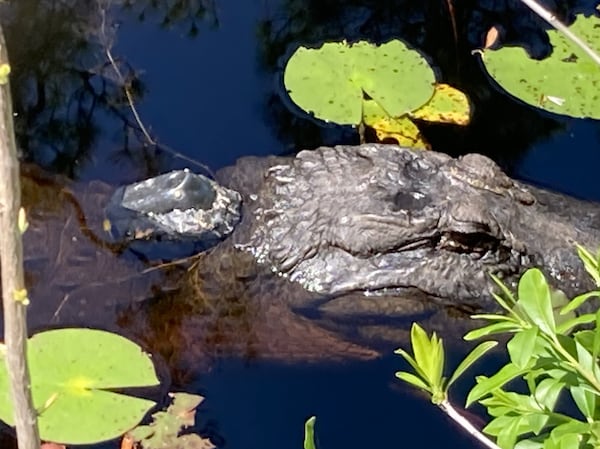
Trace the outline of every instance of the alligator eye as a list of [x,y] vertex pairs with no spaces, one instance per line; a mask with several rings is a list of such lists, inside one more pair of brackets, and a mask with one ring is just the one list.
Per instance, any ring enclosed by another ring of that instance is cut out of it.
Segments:
[[482,232],[476,232],[464,233],[451,231],[441,235],[437,246],[442,249],[455,252],[463,253],[478,254],[482,255],[491,250],[497,249],[500,243],[498,240],[489,234]]

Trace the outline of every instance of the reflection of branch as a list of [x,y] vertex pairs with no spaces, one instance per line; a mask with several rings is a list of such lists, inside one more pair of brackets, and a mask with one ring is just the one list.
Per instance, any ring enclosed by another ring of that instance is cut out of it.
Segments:
[[174,150],[168,146],[160,145],[153,139],[142,121],[139,113],[135,104],[133,96],[131,92],[130,85],[121,71],[112,53],[111,49],[112,45],[108,42],[106,30],[106,8],[103,4],[100,9],[101,20],[100,31],[100,35],[106,56],[116,75],[118,83],[121,85],[126,97],[127,102],[138,128],[141,132],[149,145],[156,147],[176,157],[187,161],[198,166],[214,177],[214,174],[208,166],[197,161],[181,153]]
[[[140,118],[139,114],[135,105],[133,99],[129,86],[114,59],[111,50],[110,46],[106,45],[105,48],[105,53],[117,76],[118,80],[123,87],[129,106],[136,121],[140,129],[150,144],[156,145],[156,143],[149,134]],[[105,19],[106,17],[104,8],[101,11],[101,32],[104,37],[105,34]]]
[[582,40],[575,34],[554,15],[535,0],[521,0],[522,2],[540,17],[547,22],[584,51],[587,54],[600,66],[600,56]]

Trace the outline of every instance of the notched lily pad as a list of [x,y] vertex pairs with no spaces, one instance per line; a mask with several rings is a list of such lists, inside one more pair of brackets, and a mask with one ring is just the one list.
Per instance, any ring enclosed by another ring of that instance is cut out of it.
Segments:
[[322,120],[349,125],[358,125],[362,118],[362,102],[365,94],[376,101],[392,117],[401,116],[423,105],[432,96],[435,74],[425,59],[416,51],[407,47],[404,43],[398,40],[393,40],[379,46],[362,41],[354,44],[343,42],[327,42],[317,49],[299,47],[287,63],[284,75],[284,84],[291,99],[304,110]]
[[[550,30],[548,33],[553,50],[551,56],[542,60],[535,60],[529,57],[525,50],[519,47],[504,47],[498,50],[484,50],[482,56],[487,71],[509,93],[529,104],[555,113],[584,118],[600,118],[600,95],[597,90],[600,85],[600,68],[587,54],[556,30]],[[600,20],[595,17],[586,17],[580,15],[570,29],[596,51],[600,51]]]
[[[151,358],[136,344],[118,335],[103,331],[88,329],[57,329],[36,334],[28,341],[28,360],[31,376],[34,405],[38,411],[41,439],[68,444],[90,444],[116,438],[139,423],[148,411],[156,404],[152,401],[107,391],[107,389],[154,386],[159,384]],[[3,360],[0,367],[0,419],[13,426],[13,409],[9,394],[8,374]]]

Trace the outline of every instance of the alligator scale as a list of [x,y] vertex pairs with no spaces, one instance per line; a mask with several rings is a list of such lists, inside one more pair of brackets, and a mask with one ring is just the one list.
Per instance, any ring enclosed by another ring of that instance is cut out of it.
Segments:
[[[369,144],[302,151],[295,157],[242,158],[233,166],[219,171],[216,183],[198,175],[175,173],[120,189],[108,205],[109,214],[132,235],[145,236],[158,232],[165,238],[201,239],[203,251],[165,294],[166,287],[150,304],[160,309],[167,328],[177,326],[183,348],[218,342],[228,350],[273,355],[281,351],[301,357],[320,350],[330,357],[336,350],[363,357],[375,354],[363,345],[397,338],[399,328],[415,319],[439,316],[439,322],[448,324],[448,317],[458,312],[492,309],[490,272],[512,284],[527,267],[540,266],[552,282],[571,295],[593,288],[574,250],[575,242],[594,250],[600,245],[600,206],[543,190],[510,179],[488,158],[474,153],[457,159],[436,152],[418,152],[392,145]],[[148,301],[131,301],[116,308],[114,321],[138,335],[158,332],[148,314]],[[96,256],[123,260],[80,234],[74,253],[96,248]],[[248,334],[241,338],[232,338],[227,334],[241,321]],[[86,226],[103,220],[90,212]],[[185,178],[185,183],[170,182],[168,176]],[[70,320],[54,320],[58,324],[77,321],[76,311]],[[108,195],[96,210],[107,205]],[[140,272],[139,264],[127,270]],[[64,225],[60,235],[70,232]],[[174,317],[180,308],[182,316]]]

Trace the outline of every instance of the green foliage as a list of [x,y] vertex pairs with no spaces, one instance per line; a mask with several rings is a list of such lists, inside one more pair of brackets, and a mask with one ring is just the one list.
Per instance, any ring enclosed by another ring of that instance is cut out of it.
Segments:
[[363,91],[392,116],[401,116],[423,105],[432,96],[435,79],[433,71],[425,59],[417,52],[408,48],[404,43],[398,40],[393,40],[379,47],[363,41],[352,44],[344,42],[330,42],[317,49],[299,47],[287,63],[284,76],[284,83],[293,101],[305,110],[311,112],[318,118],[340,124],[358,125],[362,119]]
[[[482,431],[496,438],[497,444],[504,449],[563,449],[600,447],[600,369],[598,365],[600,350],[600,312],[577,315],[573,312],[592,297],[600,297],[600,289],[577,296],[569,302],[562,292],[552,291],[540,269],[529,269],[520,279],[517,290],[517,297],[498,279],[493,277],[502,294],[493,296],[506,314],[483,314],[472,317],[489,322],[482,327],[469,332],[464,338],[468,340],[508,333],[513,335],[506,345],[510,361],[490,377],[480,376],[466,399],[467,406],[477,402],[485,406],[492,419]],[[443,344],[434,333],[431,338],[415,323],[411,335],[414,357],[400,349],[396,351],[408,361],[416,373],[398,372],[397,377],[429,393],[433,402],[444,407],[447,400],[447,389],[469,366],[491,347],[496,341],[483,342],[461,363],[447,384],[441,374],[444,357]],[[589,274],[598,282],[600,278],[600,251],[596,256],[579,246],[578,251]],[[578,411],[573,417],[556,409],[561,396]],[[507,388],[512,381],[518,381],[526,390],[511,391]],[[580,330],[582,324],[588,325]]]
[[[542,60],[536,60],[529,57],[524,49],[519,47],[504,47],[498,50],[484,50],[483,61],[487,70],[496,81],[511,94],[532,105],[556,113],[585,118],[600,118],[600,96],[597,91],[597,87],[600,82],[600,67],[582,50],[560,32],[552,29],[548,33],[553,49],[551,56]],[[570,29],[595,50],[600,50],[600,22],[597,17],[585,17],[580,15]]]
[[[120,336],[103,331],[87,329],[58,329],[35,334],[29,341],[27,356],[31,374],[34,405],[38,411],[41,439],[68,444],[89,444],[116,438],[139,423],[155,402],[109,391],[118,388],[155,386],[159,384],[152,362],[139,346]],[[0,366],[0,419],[13,426],[13,405],[10,398],[8,374],[4,362]]]
[[466,124],[469,119],[469,103],[463,93],[447,85],[436,85],[434,72],[422,55],[399,40],[392,40],[379,46],[362,41],[351,44],[344,42],[329,42],[316,49],[299,47],[291,57],[285,68],[284,83],[291,99],[305,111],[324,121],[345,125],[367,125],[373,128],[380,139],[391,137],[397,140],[400,144],[423,148],[428,145],[421,139],[418,129],[410,117],[436,122]]
[[194,425],[196,409],[204,399],[200,396],[184,393],[170,393],[173,401],[166,410],[152,414],[153,421],[149,425],[139,426],[127,433],[127,437],[144,449],[211,449],[215,447],[209,440],[192,433],[179,435],[184,428]]
[[411,340],[413,355],[400,348],[394,352],[400,355],[411,365],[416,374],[400,371],[396,373],[396,377],[415,386],[431,395],[431,399],[434,404],[440,404],[446,401],[449,387],[474,363],[497,344],[496,342],[484,342],[473,349],[457,367],[448,381],[443,376],[445,354],[442,340],[434,332],[430,339],[426,333],[418,324],[414,323],[411,329]]
[[316,420],[316,416],[311,416],[313,417],[308,418],[305,423],[305,427],[304,446],[303,444],[304,449],[316,449],[316,445],[314,428]]
[[[477,401],[486,406],[493,419],[484,429],[485,433],[495,436],[500,447],[526,449],[539,448],[550,449],[557,448],[598,447],[600,443],[600,410],[597,406],[600,389],[600,372],[597,361],[600,350],[600,312],[583,314],[577,318],[572,311],[591,297],[600,295],[600,291],[593,291],[566,302],[563,295],[554,295],[540,270],[531,268],[522,277],[518,286],[518,300],[509,291],[504,298],[496,297],[506,310],[508,306],[508,316],[491,314],[475,316],[490,323],[465,335],[466,340],[508,332],[514,334],[507,344],[510,362],[490,377],[480,376],[467,398],[467,406]],[[574,417],[556,411],[556,405],[562,393],[568,393],[573,404],[582,416]],[[585,266],[594,278],[600,276],[597,265],[590,262],[597,259],[580,247],[579,252],[589,259]],[[525,394],[506,390],[507,383],[520,378],[529,391]],[[593,327],[571,333],[578,325],[592,323]]]

